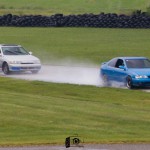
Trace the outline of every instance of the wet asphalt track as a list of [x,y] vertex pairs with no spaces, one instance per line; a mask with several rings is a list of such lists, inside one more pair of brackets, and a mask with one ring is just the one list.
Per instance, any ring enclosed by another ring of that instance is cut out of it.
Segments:
[[[38,74],[33,74],[29,72],[23,73],[13,73],[5,77],[8,77],[27,80],[35,80],[47,82],[62,83],[72,84],[85,85],[90,85],[99,87],[103,87],[102,79],[101,79],[99,75],[100,73],[100,67],[96,66],[89,65],[83,66],[73,65],[75,66],[61,65],[43,65],[42,68]],[[113,82],[112,85],[112,87],[119,88],[127,88],[122,85],[120,84],[122,83]],[[138,90],[142,90],[146,92],[150,92],[150,88],[146,89],[136,89]],[[1,76],[5,76],[1,70],[0,74]]]
[[84,147],[75,147],[65,148],[65,146],[35,146],[19,147],[10,147],[0,148],[0,150],[150,150],[150,144],[97,144],[95,145],[84,145]]

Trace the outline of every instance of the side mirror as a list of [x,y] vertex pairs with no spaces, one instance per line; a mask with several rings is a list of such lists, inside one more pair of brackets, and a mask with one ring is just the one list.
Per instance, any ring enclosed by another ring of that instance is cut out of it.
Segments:
[[29,52],[30,55],[32,55],[32,52]]
[[119,68],[125,70],[126,70],[125,66],[120,65]]

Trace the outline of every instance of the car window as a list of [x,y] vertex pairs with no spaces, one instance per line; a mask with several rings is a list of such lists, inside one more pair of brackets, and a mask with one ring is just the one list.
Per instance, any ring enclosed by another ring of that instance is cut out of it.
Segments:
[[115,67],[117,61],[116,57],[115,59],[112,59],[108,64],[108,66],[113,67]]
[[150,60],[146,59],[127,59],[126,62],[127,67],[130,68],[150,68]]
[[119,66],[124,66],[124,63],[122,59],[118,59],[115,65],[116,68],[119,68]]
[[144,62],[146,68],[150,68],[150,60],[149,59],[145,59]]
[[29,54],[24,48],[20,47],[2,47],[3,54],[6,55],[29,55]]

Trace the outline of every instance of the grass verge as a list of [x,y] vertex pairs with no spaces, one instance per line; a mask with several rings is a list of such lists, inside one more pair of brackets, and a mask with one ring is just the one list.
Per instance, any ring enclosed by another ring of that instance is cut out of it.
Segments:
[[90,28],[16,28],[2,27],[0,30],[1,34],[0,35],[1,43],[7,43],[20,44],[26,48],[41,59],[43,63],[50,63],[54,62],[59,64],[61,60],[74,60],[86,62],[90,62],[94,63],[99,64],[104,61],[106,61],[114,57],[121,56],[145,56],[150,57],[150,44],[149,40],[150,30],[148,29],[112,29]]
[[108,143],[112,142],[116,143],[123,142],[149,142],[150,136],[150,113],[149,111],[150,107],[149,94],[142,91],[112,88],[102,88],[90,86],[86,86],[62,84],[58,84],[33,81],[34,82],[10,79],[1,77],[0,80],[0,121],[0,145],[11,145],[34,144],[57,144],[64,143],[64,139],[68,136],[76,134],[82,135],[87,143]]
[[[13,145],[36,144],[56,144],[64,143],[64,139],[68,136],[76,134],[82,135],[87,143],[107,143],[112,142],[116,143],[123,142],[150,142],[150,129],[149,125],[150,121],[150,98],[149,93],[137,90],[131,90],[112,88],[102,88],[90,86],[86,86],[50,83],[34,81],[27,81],[17,80],[1,77],[0,80],[0,132],[0,145]],[[12,28],[4,27],[0,29],[1,43],[9,43],[20,44],[32,52],[41,59],[43,63],[50,63],[54,61],[55,63],[69,58],[70,60],[74,59],[83,62],[90,61],[95,64],[100,64],[101,62],[117,56],[145,56],[150,57],[150,45],[149,40],[150,30],[142,29],[106,29],[84,28]]]
[[35,0],[21,0],[23,1],[16,0],[10,1],[12,0],[1,0],[0,6],[1,10],[0,9],[0,14],[9,13],[17,14],[21,15],[26,14],[37,14],[48,15],[57,13],[70,14],[77,14],[90,13],[94,13],[99,14],[100,12],[111,13],[125,13],[127,14],[133,12],[133,11],[138,9],[139,10],[146,11],[147,7],[150,5],[149,0],[143,0],[139,1],[135,0],[130,1],[116,0],[100,0],[102,1],[96,0],[78,0],[74,1],[66,0],[48,0],[50,1],[44,0],[36,0],[36,3]]

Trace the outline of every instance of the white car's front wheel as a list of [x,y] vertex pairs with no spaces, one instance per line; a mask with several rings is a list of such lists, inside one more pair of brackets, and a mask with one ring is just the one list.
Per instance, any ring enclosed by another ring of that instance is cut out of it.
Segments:
[[10,71],[7,63],[5,62],[2,67],[2,69],[3,73],[7,75],[8,73],[9,75]]

